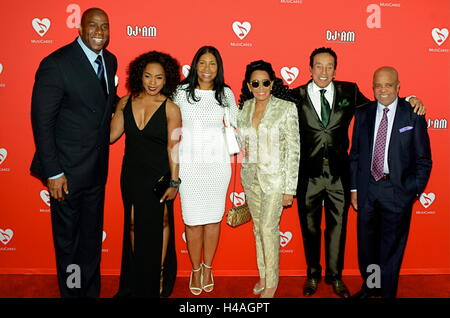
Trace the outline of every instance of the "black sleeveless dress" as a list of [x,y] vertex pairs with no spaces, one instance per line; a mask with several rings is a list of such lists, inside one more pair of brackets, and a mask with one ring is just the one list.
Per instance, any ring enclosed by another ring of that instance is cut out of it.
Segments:
[[[138,130],[132,111],[131,96],[123,110],[124,119],[125,145],[125,152],[123,160],[121,178],[121,187],[124,209],[124,226],[122,260],[119,290],[115,297],[160,297],[160,281],[163,233],[164,203],[168,208],[170,234],[164,266],[163,285],[162,296],[167,297],[172,292],[177,270],[174,237],[173,206],[172,200],[161,204],[152,190],[154,185],[160,177],[170,171],[169,161],[167,151],[167,134],[166,101],[162,103],[142,130]],[[130,234],[131,212],[132,205],[134,209],[134,253],[132,249]]]

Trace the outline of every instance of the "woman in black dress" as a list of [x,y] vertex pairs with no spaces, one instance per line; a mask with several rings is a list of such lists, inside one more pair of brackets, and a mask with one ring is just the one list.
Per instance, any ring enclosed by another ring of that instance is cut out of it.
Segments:
[[[130,63],[126,85],[130,93],[119,101],[111,123],[110,142],[115,142],[125,132],[126,138],[121,177],[121,187],[124,209],[124,227],[122,260],[119,290],[116,297],[150,297],[169,296],[172,291],[176,275],[176,256],[174,243],[173,200],[176,196],[180,181],[178,175],[178,144],[181,125],[181,117],[179,109],[171,100],[180,79],[178,62],[167,54],[153,51],[141,55]],[[158,180],[166,174],[170,177],[170,186],[160,198],[152,191]]]

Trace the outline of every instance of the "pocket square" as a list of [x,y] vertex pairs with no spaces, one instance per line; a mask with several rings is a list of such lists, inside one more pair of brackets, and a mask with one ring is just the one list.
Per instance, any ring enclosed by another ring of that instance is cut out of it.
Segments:
[[404,127],[399,129],[399,132],[402,133],[406,131],[411,130],[415,127],[412,126],[406,126]]

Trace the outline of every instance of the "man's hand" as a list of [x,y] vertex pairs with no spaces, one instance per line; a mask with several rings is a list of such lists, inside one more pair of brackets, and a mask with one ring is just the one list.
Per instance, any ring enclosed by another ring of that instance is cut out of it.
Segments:
[[355,211],[359,210],[358,209],[357,196],[357,192],[351,192],[351,203]]
[[47,184],[51,197],[52,197],[57,200],[64,200],[64,195],[62,194],[68,194],[68,186],[67,179],[64,175],[60,177],[55,179],[48,179]]
[[416,97],[410,97],[409,102],[414,108],[414,110],[413,111],[419,115],[424,115],[426,111],[426,109],[421,100]]
[[293,201],[293,195],[285,194],[283,194],[283,196],[282,203],[283,207],[291,206]]

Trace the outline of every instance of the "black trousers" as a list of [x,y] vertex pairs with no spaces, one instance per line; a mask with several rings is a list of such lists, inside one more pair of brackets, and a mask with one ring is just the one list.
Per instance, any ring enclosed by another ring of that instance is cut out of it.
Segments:
[[69,180],[69,193],[62,202],[51,198],[51,214],[53,238],[55,250],[58,280],[61,297],[65,298],[84,297],[95,298],[100,296],[100,267],[103,225],[103,220],[105,185],[100,185],[87,188],[78,188],[72,187]]
[[[392,298],[396,297],[400,269],[409,231],[412,211],[412,206],[413,198],[408,202],[403,202],[396,198],[393,186],[389,180],[381,180],[377,182],[371,176],[368,187],[368,199],[358,207],[357,228],[359,268],[364,281],[362,289],[367,293],[388,298]],[[379,286],[373,286],[376,278],[371,275],[376,272],[372,269],[368,271],[368,267],[374,265],[379,266],[380,272]],[[369,287],[366,281],[369,277],[371,282]]]
[[322,202],[324,202],[324,211],[326,226],[324,234],[325,244],[325,262],[326,266],[325,275],[327,279],[341,279],[343,267],[346,235],[347,218],[349,205],[349,195],[347,190],[341,177],[331,175],[327,161],[324,160],[322,176],[305,178],[300,177],[299,182],[299,190],[297,194],[298,204],[298,210],[307,265],[307,277],[320,279],[322,272],[322,268],[320,264],[321,244]]

